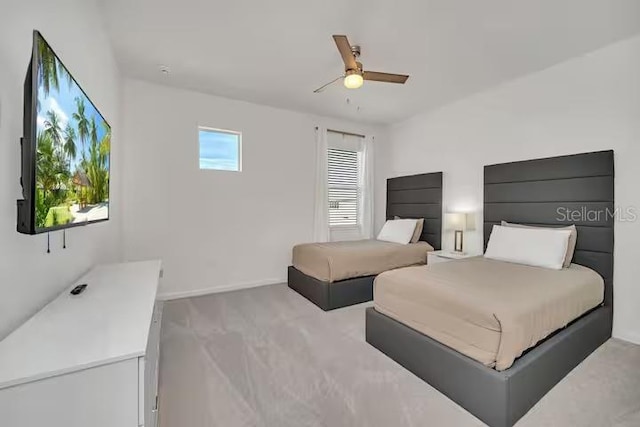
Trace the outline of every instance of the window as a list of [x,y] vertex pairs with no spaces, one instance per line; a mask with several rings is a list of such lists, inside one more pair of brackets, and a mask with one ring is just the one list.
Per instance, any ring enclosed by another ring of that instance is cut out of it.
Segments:
[[241,133],[232,131],[199,127],[199,161],[200,169],[231,171],[241,171]]
[[359,215],[361,191],[361,186],[359,185],[360,177],[361,152],[335,148],[328,148],[328,183],[329,223],[330,227],[355,227],[359,225]]

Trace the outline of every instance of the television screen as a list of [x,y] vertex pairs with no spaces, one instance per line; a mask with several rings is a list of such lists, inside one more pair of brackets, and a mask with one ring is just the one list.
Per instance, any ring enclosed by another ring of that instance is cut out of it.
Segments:
[[30,114],[35,117],[35,146],[35,166],[34,183],[35,187],[33,208],[34,224],[36,233],[109,219],[109,186],[111,129],[109,125],[41,35],[35,31],[34,42],[33,84],[36,88],[34,96],[35,110]]

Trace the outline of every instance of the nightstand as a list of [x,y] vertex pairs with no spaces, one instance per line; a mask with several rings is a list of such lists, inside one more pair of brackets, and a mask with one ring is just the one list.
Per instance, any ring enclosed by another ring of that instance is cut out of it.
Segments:
[[478,255],[467,253],[462,254],[448,251],[441,250],[439,251],[428,252],[427,266],[428,265],[456,260],[468,258],[478,256]]

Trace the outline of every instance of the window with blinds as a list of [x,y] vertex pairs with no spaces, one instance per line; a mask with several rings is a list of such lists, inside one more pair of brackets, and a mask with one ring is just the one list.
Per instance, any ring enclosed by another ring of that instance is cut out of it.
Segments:
[[328,148],[328,187],[329,209],[329,223],[330,227],[350,226],[358,226],[358,211],[360,204],[361,190],[359,184],[360,152],[341,149]]

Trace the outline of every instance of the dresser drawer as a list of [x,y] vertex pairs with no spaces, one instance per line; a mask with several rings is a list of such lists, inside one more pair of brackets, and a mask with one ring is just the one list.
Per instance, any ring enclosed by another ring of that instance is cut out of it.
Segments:
[[48,378],[0,390],[0,426],[5,427],[34,427],[38,426],[55,427],[138,427],[138,361],[134,358],[123,361]]

